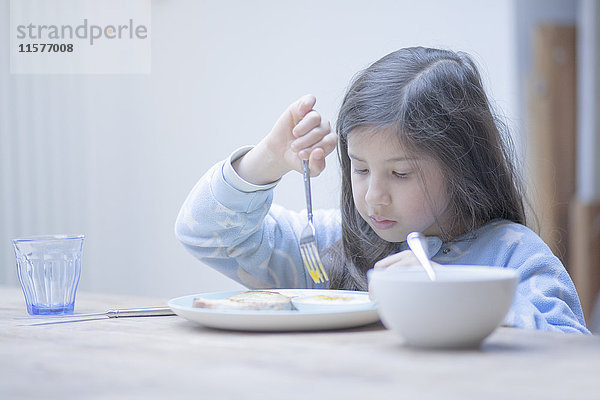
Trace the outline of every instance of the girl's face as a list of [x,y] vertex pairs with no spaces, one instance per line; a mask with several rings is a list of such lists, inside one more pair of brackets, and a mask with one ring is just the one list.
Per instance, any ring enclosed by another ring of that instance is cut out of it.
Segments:
[[[436,217],[442,225],[448,219],[448,204],[446,182],[437,161],[405,152],[400,145],[395,133],[388,128],[376,132],[362,128],[357,128],[348,135],[348,152],[351,162],[351,179],[354,203],[361,216],[382,239],[391,242],[405,241],[408,234],[413,231],[419,231],[427,235],[440,235],[441,231],[436,221]],[[419,176],[419,169],[422,174],[425,186]]]

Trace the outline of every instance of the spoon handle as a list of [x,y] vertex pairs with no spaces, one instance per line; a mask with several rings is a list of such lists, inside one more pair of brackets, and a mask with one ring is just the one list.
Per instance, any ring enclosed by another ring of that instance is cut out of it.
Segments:
[[429,259],[428,255],[425,249],[427,244],[427,240],[423,234],[419,232],[411,232],[407,237],[407,243],[409,247],[413,252],[423,267],[426,271],[429,277],[432,281],[436,281],[436,276],[432,266]]

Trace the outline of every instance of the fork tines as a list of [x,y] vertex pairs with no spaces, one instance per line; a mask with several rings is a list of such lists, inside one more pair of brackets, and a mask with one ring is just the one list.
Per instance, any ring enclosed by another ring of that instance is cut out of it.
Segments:
[[329,280],[319,256],[317,247],[313,237],[313,241],[309,241],[305,243],[300,243],[300,250],[303,262],[305,266],[311,277],[315,283],[319,283],[324,282]]

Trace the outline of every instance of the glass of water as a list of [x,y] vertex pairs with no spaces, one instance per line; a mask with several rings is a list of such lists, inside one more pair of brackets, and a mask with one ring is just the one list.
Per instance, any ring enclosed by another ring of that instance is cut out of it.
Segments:
[[13,240],[17,266],[17,274],[23,290],[27,307],[28,313],[33,315],[44,314],[64,314],[73,313],[76,293],[81,271],[81,258],[84,239],[84,235],[47,235],[18,238]]

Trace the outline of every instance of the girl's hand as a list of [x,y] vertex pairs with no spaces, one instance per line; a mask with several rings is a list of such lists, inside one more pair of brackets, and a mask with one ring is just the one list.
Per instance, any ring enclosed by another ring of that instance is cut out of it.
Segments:
[[332,132],[329,121],[322,118],[320,114],[313,108],[316,102],[315,95],[305,95],[290,105],[277,121],[269,134],[254,148],[234,164],[234,167],[242,178],[252,183],[259,184],[264,184],[276,181],[292,169],[302,172],[302,165],[301,160],[308,160],[311,176],[315,176],[321,173],[325,167],[325,157],[333,151],[337,143],[337,135]]
[[[382,259],[376,263],[375,262],[374,268],[378,269],[387,268],[396,268],[412,266],[419,266],[420,263],[414,253],[410,250],[406,250],[391,255]],[[432,266],[441,266],[438,263],[431,261]]]
[[[414,266],[419,266],[420,263],[414,253],[410,250],[406,250],[398,253],[393,254],[380,260],[374,264],[374,269],[394,268],[398,268]],[[368,288],[370,300],[374,300],[374,296],[370,283]],[[440,264],[433,261],[430,261],[433,267],[440,266]]]

